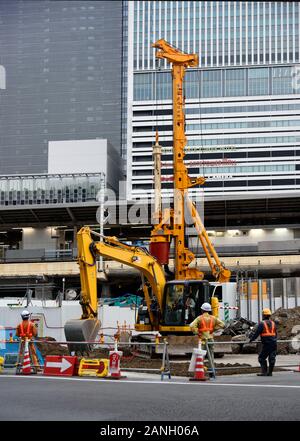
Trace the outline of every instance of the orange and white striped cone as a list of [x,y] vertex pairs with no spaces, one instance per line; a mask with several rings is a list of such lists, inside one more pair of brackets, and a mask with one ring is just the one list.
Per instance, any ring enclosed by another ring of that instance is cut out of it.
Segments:
[[24,354],[22,370],[22,374],[25,375],[32,374],[31,362],[30,358],[28,341],[26,338],[25,343]]
[[204,364],[204,360],[203,356],[199,350],[199,352],[197,351],[195,363],[194,373],[194,377],[189,379],[191,381],[206,381],[207,379],[205,375]]

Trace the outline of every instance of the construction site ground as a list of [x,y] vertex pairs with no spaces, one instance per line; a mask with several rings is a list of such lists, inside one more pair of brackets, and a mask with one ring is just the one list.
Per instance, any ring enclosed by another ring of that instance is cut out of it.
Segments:
[[[239,374],[258,373],[260,369],[258,362],[258,353],[250,354],[226,354],[221,358],[215,358],[215,364],[218,376]],[[156,374],[160,374],[160,370],[162,366],[162,361],[161,357],[155,358],[145,358],[131,353],[130,349],[120,347],[120,350],[123,350],[123,356],[121,360],[121,369],[136,369],[137,372],[152,372]],[[194,374],[188,371],[191,356],[173,356],[170,359],[170,370],[172,376],[188,377]],[[296,354],[278,354],[276,364],[275,370],[290,370],[298,369],[300,362],[300,353]],[[67,347],[53,342],[52,344],[38,344],[43,356],[48,355],[68,355]],[[86,358],[108,358],[110,348],[94,349],[91,353],[85,355]]]
[[[215,364],[218,376],[229,375],[255,373],[260,371],[257,354],[227,354],[221,359],[216,359]],[[160,369],[162,364],[161,359],[154,359],[148,360],[137,357],[124,357],[121,362],[121,369],[131,368],[130,369],[138,368],[139,370],[144,368],[146,373],[148,369]],[[299,368],[300,362],[300,355],[294,354],[290,354],[288,355],[278,355],[275,371],[284,370],[295,370]],[[190,377],[194,374],[188,371],[190,359],[184,358],[186,359],[170,359],[170,370],[172,376]],[[218,368],[223,368],[219,370]]]

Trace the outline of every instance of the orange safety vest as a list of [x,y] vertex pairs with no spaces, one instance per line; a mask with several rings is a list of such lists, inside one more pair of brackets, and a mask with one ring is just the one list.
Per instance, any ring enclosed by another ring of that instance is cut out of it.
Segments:
[[32,322],[28,321],[28,324],[26,330],[24,328],[24,322],[20,323],[20,337],[23,338],[27,337],[28,338],[32,338],[33,334],[33,328],[34,324]]
[[214,331],[214,327],[215,323],[214,317],[210,317],[208,322],[205,318],[201,316],[200,315],[200,319],[198,328],[198,332],[200,333],[204,332],[208,332],[212,333]]
[[262,337],[272,337],[276,336],[275,325],[275,323],[271,320],[270,319],[271,324],[271,328],[270,329],[266,321],[263,322],[264,330],[261,334]]

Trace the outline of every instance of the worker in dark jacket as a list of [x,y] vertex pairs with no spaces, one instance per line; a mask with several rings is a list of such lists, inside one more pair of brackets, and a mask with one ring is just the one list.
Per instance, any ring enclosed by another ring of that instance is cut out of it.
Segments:
[[[261,368],[261,373],[257,374],[259,376],[271,376],[275,365],[277,348],[277,332],[275,322],[270,319],[271,313],[270,309],[266,308],[262,310],[263,317],[263,321],[259,323],[257,327],[250,335],[250,342],[254,341],[260,335],[262,344],[262,349],[259,355],[258,360],[260,364]],[[267,357],[269,360],[269,370],[267,363]]]

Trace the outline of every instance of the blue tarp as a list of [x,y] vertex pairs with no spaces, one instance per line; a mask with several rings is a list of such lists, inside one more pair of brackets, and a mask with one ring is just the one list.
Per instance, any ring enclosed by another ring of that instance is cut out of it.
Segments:
[[122,307],[135,306],[135,304],[138,308],[142,301],[142,297],[134,295],[135,294],[125,294],[125,295],[114,298],[112,298],[102,299],[102,303],[105,305]]

